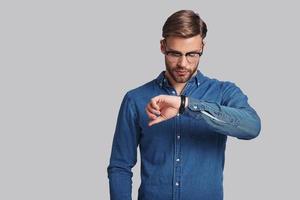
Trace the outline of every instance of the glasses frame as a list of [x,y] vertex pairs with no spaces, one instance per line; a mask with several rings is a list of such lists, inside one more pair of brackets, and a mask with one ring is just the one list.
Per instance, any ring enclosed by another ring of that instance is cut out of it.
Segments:
[[[166,48],[168,48],[166,41],[167,40],[163,40],[165,48],[165,51],[164,54],[168,57],[170,61],[173,60],[173,62],[178,62],[184,55],[188,63],[192,64],[197,62],[200,58],[203,53],[203,48],[199,53],[198,51],[194,51],[188,52],[184,54],[182,52],[174,50],[167,50]],[[194,56],[198,55],[198,56],[195,60],[191,61],[190,58],[194,59],[194,57],[193,56],[191,57],[191,55],[194,55]]]

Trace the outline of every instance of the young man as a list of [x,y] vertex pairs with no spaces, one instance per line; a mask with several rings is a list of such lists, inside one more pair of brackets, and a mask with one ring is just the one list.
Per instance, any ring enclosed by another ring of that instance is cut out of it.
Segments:
[[157,78],[141,86],[126,93],[121,104],[114,136],[108,173],[110,188],[110,195],[112,200],[131,200],[132,186],[132,167],[137,163],[137,147],[139,146],[141,158],[141,183],[138,193],[138,200],[223,200],[223,179],[224,157],[227,135],[241,139],[252,139],[258,136],[260,129],[260,118],[252,107],[248,104],[246,95],[233,82],[221,81],[204,76],[198,69],[200,58],[204,50],[204,41],[207,31],[206,25],[199,15],[189,10],[182,10],[173,14],[168,18],[163,27],[163,38],[161,42],[161,50],[165,57],[166,70],[161,72]]

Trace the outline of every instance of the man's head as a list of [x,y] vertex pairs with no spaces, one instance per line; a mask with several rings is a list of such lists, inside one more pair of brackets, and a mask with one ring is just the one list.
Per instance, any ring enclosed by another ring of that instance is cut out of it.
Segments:
[[165,56],[166,72],[168,76],[172,78],[175,82],[180,83],[184,83],[188,81],[196,72],[198,67],[199,61],[203,51],[204,45],[203,39],[206,37],[207,29],[205,22],[201,19],[199,15],[190,10],[182,10],[177,12],[176,12],[169,17],[168,18],[164,25],[162,34],[163,38],[161,41],[161,51]]

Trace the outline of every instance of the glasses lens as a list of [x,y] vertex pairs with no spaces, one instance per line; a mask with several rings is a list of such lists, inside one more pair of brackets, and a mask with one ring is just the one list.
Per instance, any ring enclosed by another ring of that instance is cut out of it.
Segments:
[[198,53],[189,53],[191,54],[187,54],[186,57],[188,61],[188,62],[193,63],[197,62],[199,60],[201,52],[200,54]]

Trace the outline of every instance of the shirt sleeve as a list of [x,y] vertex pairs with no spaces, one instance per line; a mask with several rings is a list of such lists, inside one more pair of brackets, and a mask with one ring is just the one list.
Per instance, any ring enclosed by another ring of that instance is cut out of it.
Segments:
[[132,186],[132,175],[133,177],[132,169],[135,165],[137,161],[137,149],[139,137],[139,128],[137,122],[136,123],[137,116],[134,102],[132,101],[127,93],[124,97],[120,108],[117,120],[113,141],[110,160],[109,166],[107,167],[108,177],[109,178],[110,196],[111,200],[131,200]]
[[261,121],[258,115],[254,109],[248,104],[248,99],[246,95],[242,92],[240,88],[233,83],[229,82],[224,82],[222,89],[222,99],[221,104],[215,102],[211,102],[199,99],[188,97],[188,105],[183,114],[187,115],[195,119],[201,118],[216,132],[241,139],[252,139],[258,136],[260,132],[261,128]]

